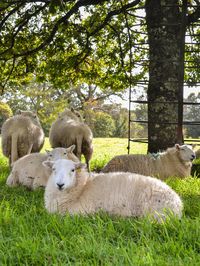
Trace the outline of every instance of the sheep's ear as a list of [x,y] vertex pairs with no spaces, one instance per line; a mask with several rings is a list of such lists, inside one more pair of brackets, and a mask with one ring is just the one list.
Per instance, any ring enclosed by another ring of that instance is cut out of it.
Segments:
[[20,110],[20,115],[25,115],[26,111]]
[[180,150],[180,145],[179,144],[175,144],[175,148],[178,150]]
[[44,166],[47,168],[52,169],[54,162],[52,161],[45,161],[42,163],[43,165]]
[[17,114],[21,114],[23,112],[21,110],[17,110],[16,113]]
[[86,168],[88,166],[86,164],[82,163],[78,163],[80,162],[76,163],[75,164],[75,169],[79,169]]
[[192,149],[194,149],[197,145],[196,144],[192,144]]
[[69,146],[71,147],[66,148],[67,153],[72,152],[73,152],[76,146],[74,145]]

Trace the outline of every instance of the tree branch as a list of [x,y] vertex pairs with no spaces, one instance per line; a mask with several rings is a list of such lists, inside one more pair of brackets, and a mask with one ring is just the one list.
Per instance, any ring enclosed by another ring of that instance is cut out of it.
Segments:
[[[68,24],[68,19],[79,10],[80,7],[90,5],[96,5],[101,4],[107,0],[80,0],[62,17],[56,22],[52,30],[47,38],[39,45],[35,48],[21,53],[14,54],[15,58],[16,57],[26,56],[37,52],[45,48],[53,39],[58,30],[60,25],[63,23]],[[95,30],[90,33],[89,32],[88,38],[94,35],[100,31],[110,20],[113,16],[117,15],[123,12],[127,9],[129,9],[133,7],[138,4],[141,0],[136,0],[132,2],[126,5],[125,5],[119,9],[109,12],[105,19],[103,23],[96,28]],[[86,50],[87,51],[84,57],[85,58],[88,54],[88,46]],[[46,6],[48,3],[50,2],[46,2]],[[7,49],[6,52],[8,51]]]
[[12,9],[4,18],[1,22],[0,25],[0,31],[2,27],[8,18],[22,7],[24,4],[22,4]]
[[140,3],[141,0],[136,0],[128,4],[123,6],[119,9],[114,10],[109,12],[106,17],[103,23],[96,28],[95,30],[90,33],[90,36],[92,36],[99,32],[100,30],[106,26],[113,16],[120,14],[129,9],[135,6]]
[[200,18],[200,6],[198,7],[197,7],[195,11],[191,14],[187,16],[187,26],[189,26],[193,23],[198,21]]
[[[15,42],[15,38],[17,35],[28,22],[32,17],[36,15],[47,6],[47,2],[45,5],[39,8],[33,13],[26,17],[25,20],[20,23],[19,24],[19,25],[16,31],[13,33],[11,41],[10,47],[9,47],[1,53],[0,54],[1,55],[5,54],[14,47]],[[17,56],[18,55],[14,55],[15,59]]]
[[105,2],[105,0],[80,0],[68,11],[66,15],[60,18],[55,24],[47,39],[42,42],[39,46],[31,50],[27,51],[23,53],[15,54],[16,57],[25,56],[38,52],[40,50],[41,50],[47,46],[53,39],[58,30],[59,26],[63,23],[68,24],[68,19],[79,10],[79,8],[83,6],[99,4]]
[[[96,34],[107,25],[113,16],[120,14],[126,10],[131,8],[137,5],[141,0],[136,0],[128,4],[123,6],[119,9],[114,10],[109,12],[106,17],[102,24],[99,25],[96,29],[89,33],[88,33],[87,37],[87,41],[85,47],[85,49],[77,55],[77,58],[80,60],[77,60],[76,65],[78,65],[80,64],[86,59],[90,52],[91,51],[89,45],[89,38],[95,35]],[[83,57],[81,56],[84,55]]]
[[121,67],[124,68],[124,53],[123,52],[121,38],[120,31],[115,29],[112,25],[108,24],[110,28],[114,31],[117,36],[119,45],[120,55]]
[[4,83],[5,84],[0,85],[2,86],[1,93],[1,97],[4,93],[5,87],[7,84],[10,78],[10,77],[12,74],[14,70],[15,66],[15,60],[16,60],[14,56],[11,69]]

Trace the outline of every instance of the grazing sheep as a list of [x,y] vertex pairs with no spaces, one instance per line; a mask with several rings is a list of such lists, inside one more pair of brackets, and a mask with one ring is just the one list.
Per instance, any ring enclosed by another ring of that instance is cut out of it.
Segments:
[[43,130],[38,119],[37,115],[32,112],[28,111],[19,111],[18,114],[8,119],[3,123],[1,132],[2,136],[2,150],[4,155],[9,158],[9,164],[11,165],[17,160],[22,157],[26,155],[34,152],[38,152],[42,149],[44,142],[45,138]]
[[89,127],[81,121],[80,116],[80,114],[78,118],[78,114],[73,110],[66,109],[63,113],[59,114],[59,115],[57,119],[52,125],[50,129],[49,138],[50,143],[52,147],[52,148],[61,147],[68,147],[71,145],[75,144],[76,148],[74,152],[77,157],[81,160],[81,154],[83,154],[85,158],[88,169],[89,169],[89,160],[91,159],[93,151],[92,142],[93,135]]
[[144,155],[140,154],[128,155],[120,155],[115,157],[108,162],[102,170],[101,172],[105,173],[110,172],[118,172],[118,171],[139,173],[139,174],[151,176],[155,176],[163,180],[164,180],[170,176],[174,176],[182,178],[189,176],[191,173],[192,161],[195,157],[195,153],[192,149],[192,146],[186,145],[182,145],[177,144],[173,147],[169,148],[165,151],[161,153]]
[[183,205],[179,196],[166,184],[162,181],[154,178],[133,173],[126,173],[120,172],[103,174],[103,173],[90,175],[86,170],[81,163],[77,163],[64,159],[60,159],[54,162],[45,161],[43,164],[52,171],[45,189],[45,206],[48,211],[52,213],[57,212],[63,214],[67,212],[71,214],[86,214],[95,213],[101,210],[108,212],[110,214],[118,215],[126,217],[142,217],[146,215],[152,216],[158,220],[162,220],[170,213],[172,213],[180,218],[182,214]]
[[78,158],[73,154],[73,150],[75,149],[75,145],[72,145],[72,146],[66,149],[67,148],[56,148],[51,151],[45,151],[48,153],[44,154],[38,153],[33,153],[25,156],[16,161],[13,165],[13,168],[9,176],[8,176],[6,184],[11,187],[15,186],[19,184],[23,185],[29,188],[30,189],[35,189],[39,187],[45,187],[50,173],[43,165],[42,163],[45,161],[49,160],[53,161],[57,159],[64,158],[69,159],[76,162],[79,162]]

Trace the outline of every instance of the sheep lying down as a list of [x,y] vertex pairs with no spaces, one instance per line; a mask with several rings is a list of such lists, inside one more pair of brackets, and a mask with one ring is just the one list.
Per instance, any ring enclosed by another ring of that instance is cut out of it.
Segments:
[[51,151],[46,151],[46,154],[37,153],[33,153],[25,156],[16,161],[13,166],[12,170],[9,176],[8,176],[6,184],[11,187],[13,186],[22,185],[34,190],[35,189],[39,187],[45,187],[50,174],[50,171],[45,167],[41,164],[45,161],[53,161],[57,159],[63,158],[72,160],[78,162],[79,162],[79,159],[74,155],[73,150],[75,149],[75,145],[73,145],[68,148],[56,148]]
[[101,210],[108,212],[109,214],[118,215],[126,217],[142,217],[146,215],[152,216],[158,220],[163,219],[170,213],[180,218],[182,214],[183,205],[181,200],[177,193],[170,188],[166,183],[158,179],[133,173],[123,172],[92,174],[88,173],[83,164],[64,159],[60,159],[54,162],[48,161],[43,162],[44,166],[50,169],[51,173],[45,189],[45,195],[44,197],[46,209],[51,213],[57,212],[63,214],[67,212],[71,214],[82,214],[84,215],[97,212]]
[[149,176],[155,176],[160,179],[164,180],[171,176],[175,176],[180,178],[184,178],[190,175],[192,166],[192,160],[195,159],[195,153],[192,146],[188,145],[182,145],[176,144],[174,147],[170,148],[163,152],[156,154],[150,154],[146,155],[140,154],[120,155],[116,156],[109,161],[102,170],[102,173],[123,171],[124,172],[131,172]]

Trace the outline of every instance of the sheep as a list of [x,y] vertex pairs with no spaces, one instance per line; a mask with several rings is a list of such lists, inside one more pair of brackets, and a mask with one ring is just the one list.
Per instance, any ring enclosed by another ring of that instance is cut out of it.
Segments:
[[35,113],[28,111],[19,111],[18,114],[8,119],[3,123],[1,132],[2,136],[2,149],[4,156],[8,157],[10,166],[16,161],[20,158],[26,155],[34,152],[38,152],[42,149],[44,142],[45,138],[44,133],[37,116]]
[[122,155],[116,156],[109,161],[100,172],[106,173],[109,172],[116,172],[120,171],[127,172],[132,172],[144,175],[154,176],[160,178],[158,179],[164,180],[169,177],[172,176],[183,178],[188,176],[191,174],[192,160],[195,159],[195,153],[190,145],[183,145],[175,144],[175,147],[169,148],[165,151],[157,154],[150,154],[144,155],[140,154]]
[[73,154],[73,150],[75,149],[75,145],[73,145],[68,148],[56,148],[51,151],[46,151],[46,154],[37,153],[33,153],[25,156],[16,161],[13,165],[13,168],[10,174],[7,179],[6,184],[11,187],[17,186],[19,184],[27,187],[34,190],[39,187],[45,187],[50,174],[48,170],[42,165],[43,161],[45,161],[49,160],[53,161],[60,158],[64,158],[72,160],[79,163],[79,159]]
[[61,214],[69,213],[70,214],[81,214],[83,215],[92,214],[102,210],[112,215],[117,215],[125,217],[141,217],[149,215],[159,221],[164,220],[169,214],[173,214],[179,218],[181,218],[183,207],[182,201],[176,192],[171,189],[166,183],[156,178],[127,172],[128,173],[121,172],[109,173],[89,174],[82,163],[77,163],[70,160],[60,159],[54,162],[48,161],[43,162],[44,166],[51,170],[51,174],[47,183],[44,196],[45,207],[49,213],[53,213],[57,212]]
[[60,114],[59,115],[57,119],[52,125],[50,129],[49,138],[50,143],[52,147],[52,148],[61,147],[68,147],[71,145],[75,144],[76,148],[74,152],[75,154],[79,159],[81,162],[81,154],[83,154],[88,168],[89,170],[89,162],[92,156],[93,150],[92,142],[93,136],[93,135],[90,129],[86,124],[81,121],[80,115],[72,109],[73,110],[66,109],[65,111]]

